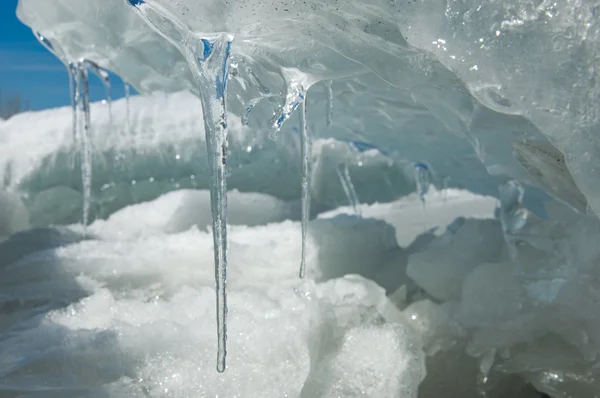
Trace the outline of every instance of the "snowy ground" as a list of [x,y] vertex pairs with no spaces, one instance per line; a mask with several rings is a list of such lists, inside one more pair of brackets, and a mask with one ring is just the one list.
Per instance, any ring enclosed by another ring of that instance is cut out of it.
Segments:
[[[491,217],[493,200],[458,191],[430,194],[424,211],[416,195],[393,203],[364,207],[365,219],[344,215],[316,220],[310,225],[309,258],[310,275],[321,282],[297,281],[300,252],[300,227],[298,222],[284,221],[286,211],[267,195],[232,194],[233,223],[256,226],[232,226],[230,234],[229,309],[229,360],[226,374],[216,373],[212,238],[207,228],[208,194],[200,191],[176,191],[151,202],[132,206],[90,226],[91,239],[82,239],[77,227],[27,230],[0,245],[0,287],[2,306],[0,321],[0,396],[55,397],[103,396],[228,397],[409,397],[417,395],[418,385],[425,376],[423,348],[418,317],[401,312],[376,283],[349,273],[369,273],[386,267],[399,282],[404,278],[405,258],[398,243],[406,243],[434,225],[444,228],[450,218],[465,215],[464,204],[479,208],[478,217]],[[409,220],[398,235],[390,225],[369,217],[381,214],[398,218],[390,222],[398,227],[401,219]],[[393,236],[401,236],[404,242],[397,242]]]

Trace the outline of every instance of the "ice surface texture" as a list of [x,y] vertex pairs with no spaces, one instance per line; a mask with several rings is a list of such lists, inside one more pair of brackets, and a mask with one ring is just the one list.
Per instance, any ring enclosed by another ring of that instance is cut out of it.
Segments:
[[[539,186],[580,214],[552,212],[557,220],[544,222],[525,209],[519,201],[502,200],[501,223],[455,225],[422,252],[411,255],[406,273],[441,305],[416,302],[415,313],[434,311],[433,322],[431,345],[424,348],[433,356],[466,346],[468,354],[479,358],[482,384],[487,383],[492,368],[520,374],[541,390],[556,396],[590,396],[597,391],[593,364],[596,357],[597,323],[590,315],[597,297],[594,244],[584,243],[597,238],[597,221],[581,215],[590,209],[600,214],[598,79],[599,2],[589,1],[540,2],[506,1],[418,1],[407,3],[389,0],[312,2],[152,0],[131,2],[116,0],[81,4],[74,0],[19,0],[18,16],[47,39],[64,63],[87,59],[117,73],[142,92],[189,90],[203,99],[208,140],[218,118],[207,105],[207,87],[213,89],[212,71],[192,67],[213,51],[205,45],[233,35],[229,68],[216,76],[228,76],[229,98],[219,109],[227,108],[254,132],[281,128],[308,91],[308,127],[318,135],[339,138],[321,151],[312,172],[311,195],[329,199],[328,173],[336,174],[345,163],[363,164],[352,151],[350,162],[338,145],[343,140],[372,142],[378,157],[415,163],[425,161],[439,178],[481,193],[494,193],[499,182],[511,178]],[[337,375],[340,367],[356,363],[357,341],[371,332],[357,329],[343,336],[340,354],[310,368],[319,372],[308,384],[319,395],[350,395],[360,390],[369,395],[387,395],[381,390],[364,391],[360,376],[337,385],[317,376]],[[378,328],[374,334],[391,343],[400,331]],[[490,251],[474,249],[466,240],[478,238]],[[226,81],[216,79],[217,99],[221,99]],[[4,182],[20,168],[4,166]],[[347,177],[339,188],[350,193]],[[371,367],[377,375],[390,369]],[[351,145],[361,154],[366,145]],[[226,180],[221,166],[220,182]],[[511,181],[504,188],[519,186]]]
[[[239,117],[251,109],[248,121],[252,127],[269,127],[285,113],[298,83],[306,89],[324,81],[309,91],[316,110],[308,112],[318,134],[325,129],[331,135],[360,138],[393,152],[411,141],[434,142],[446,135],[463,137],[491,174],[535,182],[511,154],[514,139],[550,139],[564,153],[577,185],[595,208],[594,150],[596,143],[593,132],[595,108],[585,96],[595,95],[593,59],[598,22],[589,15],[593,2],[549,4],[485,2],[481,3],[455,2],[446,10],[442,3],[423,1],[407,4],[382,0],[366,3],[358,1],[314,2],[269,2],[256,1],[210,2],[151,0],[134,5],[151,24],[179,46],[189,45],[194,37],[226,32],[233,34],[228,109]],[[91,59],[107,69],[115,71],[142,92],[188,89],[198,92],[191,72],[180,52],[139,18],[131,4],[117,0],[82,5],[72,0],[20,0],[18,16],[34,30],[42,32],[65,59]],[[485,193],[495,193],[496,182],[485,178],[486,170],[477,164],[451,164],[450,149],[441,144],[416,160],[433,159],[442,164],[433,170],[452,170],[451,180],[471,176],[463,185]],[[336,112],[328,128],[330,80]],[[538,74],[538,65],[556,63],[563,69],[550,68]],[[560,74],[571,69],[567,62],[577,62],[577,73]],[[578,53],[572,56],[562,49]]]

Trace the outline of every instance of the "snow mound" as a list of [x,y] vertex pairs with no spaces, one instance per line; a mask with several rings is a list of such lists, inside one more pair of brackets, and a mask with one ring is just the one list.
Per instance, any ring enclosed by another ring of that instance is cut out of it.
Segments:
[[[0,286],[2,306],[0,354],[1,392],[8,394],[35,396],[154,396],[175,397],[224,395],[230,397],[317,396],[322,397],[355,396],[417,397],[418,386],[425,374],[423,354],[418,336],[378,285],[359,276],[351,275],[316,283],[297,280],[300,225],[290,221],[262,226],[232,226],[230,231],[229,304],[229,370],[224,374],[215,373],[213,360],[216,337],[214,331],[215,303],[211,232],[194,229],[170,234],[159,230],[136,236],[118,234],[126,224],[138,224],[137,231],[160,224],[155,221],[164,217],[165,206],[174,196],[189,197],[191,192],[174,192],[158,199],[152,207],[143,203],[90,226],[92,231],[102,230],[107,238],[82,239],[75,230],[31,230],[15,235],[0,248],[0,259],[14,259],[0,266]],[[344,247],[332,248],[332,242],[311,241],[310,260],[312,273],[327,273]],[[343,245],[354,233],[369,238],[371,231],[360,224],[338,228],[337,245]],[[377,243],[372,240],[360,250],[378,251]],[[370,256],[371,266],[382,260]]]

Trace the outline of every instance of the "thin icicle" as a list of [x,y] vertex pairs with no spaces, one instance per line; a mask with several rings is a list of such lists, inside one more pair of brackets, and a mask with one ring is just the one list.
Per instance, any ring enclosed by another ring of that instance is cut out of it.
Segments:
[[331,80],[327,82],[326,89],[327,111],[326,125],[329,127],[332,125],[333,113],[333,97],[332,82]]
[[217,356],[217,372],[224,372],[226,367],[227,315],[227,293],[226,289],[227,261],[227,188],[226,176],[227,156],[227,135],[228,131],[226,101],[227,76],[232,37],[227,35],[223,35],[213,39],[202,39],[198,41],[196,48],[186,48],[186,55],[191,66],[199,87],[203,112],[210,174],[211,210],[212,209],[217,312],[218,355]]
[[360,217],[361,216],[360,203],[359,199],[350,175],[347,165],[345,165],[344,169],[344,173],[345,179],[347,182],[351,197],[354,204],[356,214]]
[[347,164],[340,164],[336,170],[341,183],[342,187],[350,205],[352,206],[354,211],[357,216],[361,217],[360,202],[357,195],[355,188],[352,182]]
[[112,106],[111,91],[110,76],[107,70],[104,69],[94,62],[90,60],[84,60],[85,65],[86,63],[86,68],[100,78],[105,88],[107,105],[108,105],[109,122],[112,126]]
[[417,188],[417,192],[422,203],[425,207],[426,195],[429,190],[431,182],[431,173],[429,167],[425,163],[419,162],[414,164],[415,170],[415,177]]
[[[78,123],[77,114],[78,82],[77,84],[78,74],[78,70],[76,64],[72,63],[68,63],[67,69],[69,77],[69,85],[71,101],[72,111],[72,132],[73,144],[75,145],[77,141],[77,127]],[[72,159],[71,169],[74,169],[74,156]]]
[[300,104],[300,110],[299,114],[300,120],[301,147],[302,167],[301,201],[302,203],[302,223],[301,227],[302,231],[301,262],[299,274],[300,278],[304,278],[306,271],[306,258],[307,236],[307,231],[310,212],[310,163],[310,152],[311,142],[308,130],[307,123],[306,97],[304,96],[303,100]]
[[90,132],[91,128],[89,85],[89,78],[86,63],[83,61],[74,64],[77,70],[76,83],[76,100],[78,116],[77,117],[77,136],[79,144],[81,157],[81,169],[83,193],[83,209],[82,222],[85,232],[89,217],[89,211],[91,196],[92,163],[91,152]]
[[131,129],[130,108],[130,87],[129,83],[125,80],[123,80],[124,89],[125,93],[126,107],[126,118],[127,134],[131,134]]

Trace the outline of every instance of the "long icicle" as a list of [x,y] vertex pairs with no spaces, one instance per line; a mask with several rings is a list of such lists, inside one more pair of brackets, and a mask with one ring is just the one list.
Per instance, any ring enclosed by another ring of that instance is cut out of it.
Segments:
[[226,170],[227,164],[227,137],[228,131],[226,101],[226,92],[228,75],[228,64],[233,37],[226,35],[222,35],[213,40],[201,39],[195,49],[188,48],[187,58],[192,68],[199,87],[203,112],[210,176],[209,182],[211,197],[211,211],[212,209],[216,292],[218,349],[217,362],[217,372],[224,372],[226,367],[227,317],[227,294],[226,287],[227,265],[227,192]]
[[72,113],[72,122],[73,142],[75,143],[77,139],[77,107],[78,85],[77,81],[78,77],[78,70],[76,64],[72,63],[69,63],[67,68],[69,76],[69,86],[71,99]]
[[333,113],[333,95],[332,82],[331,80],[327,82],[326,87],[326,93],[327,109],[326,124],[328,128],[332,125]]
[[306,268],[306,256],[308,223],[310,215],[310,149],[311,143],[307,125],[307,109],[306,105],[307,97],[305,94],[303,100],[300,104],[300,123],[301,145],[302,169],[301,194],[302,210],[302,226],[301,224],[302,234],[301,261],[299,276],[301,278],[305,278]]
[[76,64],[78,75],[76,80],[77,84],[76,93],[77,91],[78,124],[78,131],[77,135],[79,142],[81,158],[81,169],[83,193],[83,207],[82,222],[85,234],[89,218],[89,211],[91,196],[92,167],[90,133],[91,126],[90,111],[89,82],[89,78],[86,64],[83,60]]
[[[69,77],[69,85],[71,101],[72,113],[72,136],[73,148],[75,148],[78,142],[78,111],[78,103],[79,91],[80,87],[78,82],[79,76],[79,72],[78,67],[76,63],[71,62],[67,64],[67,69]],[[70,169],[75,171],[75,161],[76,156],[73,154],[70,160]],[[75,151],[72,153],[76,153]]]
[[[215,268],[218,345],[217,371],[224,372],[226,367],[227,314],[226,274],[227,268],[227,187],[226,182],[227,126],[226,96],[228,64],[233,36],[225,33],[213,36],[212,39],[201,38],[191,33],[185,25],[170,13],[158,5],[139,1],[127,0],[150,26],[180,50],[186,59],[198,85],[203,112],[210,174],[209,183],[211,195],[211,208],[212,212]],[[164,29],[165,21],[169,29]]]

